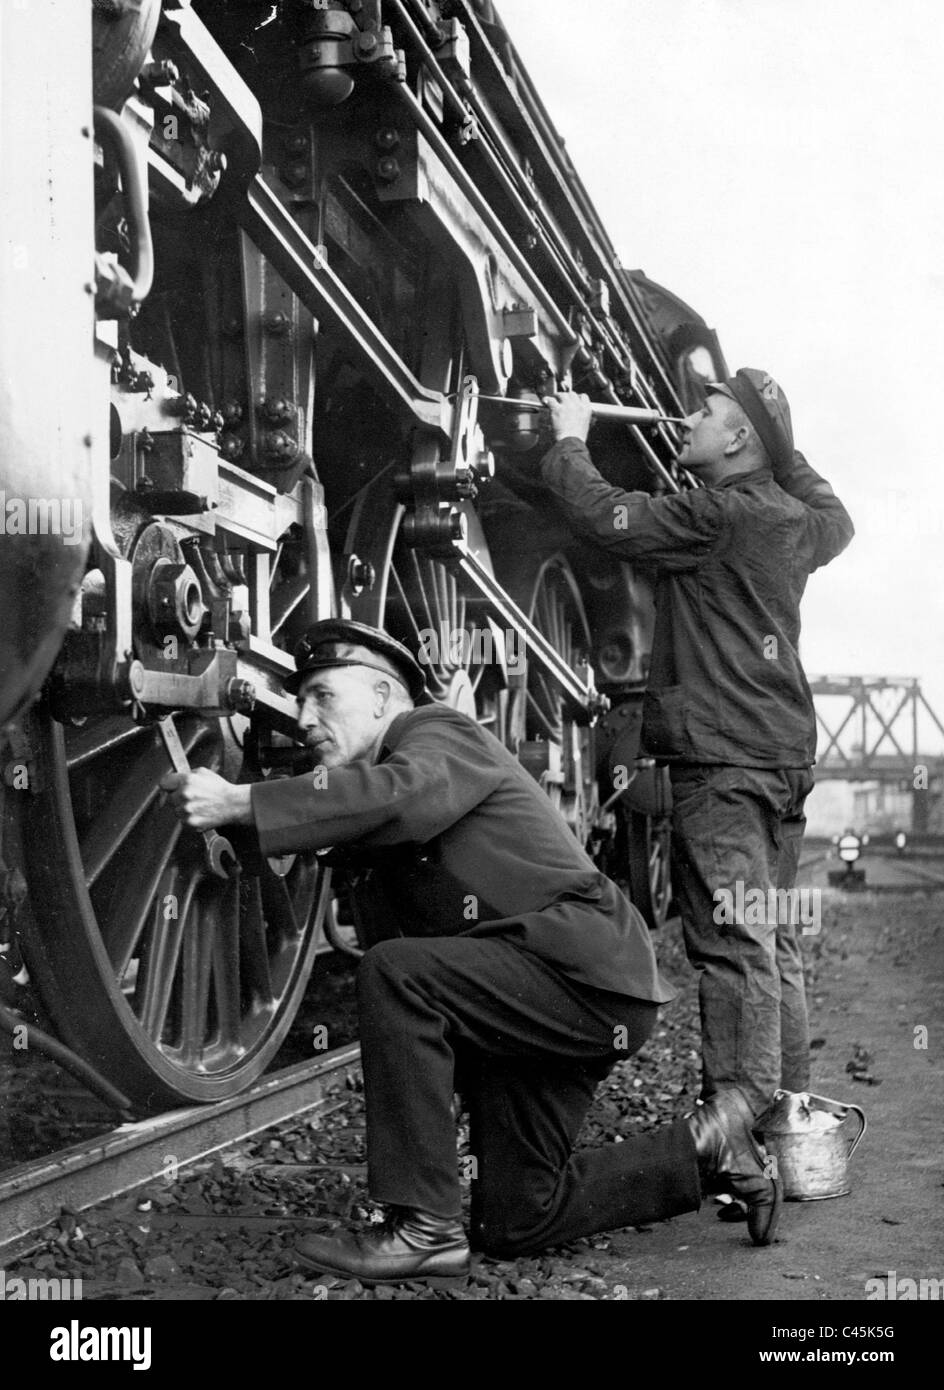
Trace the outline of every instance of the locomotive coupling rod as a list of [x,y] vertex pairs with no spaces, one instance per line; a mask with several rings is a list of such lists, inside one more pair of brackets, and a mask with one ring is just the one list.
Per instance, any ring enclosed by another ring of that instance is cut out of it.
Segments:
[[[591,412],[594,420],[640,426],[664,423],[680,425],[684,423],[683,418],[666,416],[659,411],[651,408],[633,407],[591,402]],[[535,402],[523,401],[512,398],[479,394],[477,400],[505,405],[514,409],[518,412],[541,413],[548,408]]]
[[[200,832],[204,841],[207,866],[213,874],[224,879],[229,878],[237,863],[236,856],[231,843],[213,829]],[[189,761],[173,721],[173,717],[169,715],[158,719],[158,726],[173,766],[175,773],[186,774],[191,771]]]

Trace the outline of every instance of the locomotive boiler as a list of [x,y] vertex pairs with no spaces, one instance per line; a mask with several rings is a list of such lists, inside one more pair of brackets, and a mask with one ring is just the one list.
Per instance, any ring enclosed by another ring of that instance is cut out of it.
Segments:
[[214,872],[199,837],[181,828],[157,785],[180,757],[236,780],[284,775],[300,766],[293,703],[281,688],[298,634],[313,620],[341,613],[382,627],[423,654],[431,694],[485,723],[539,779],[575,832],[657,926],[670,898],[666,782],[637,749],[653,609],[646,575],[581,546],[543,495],[535,467],[545,443],[536,404],[563,383],[658,422],[595,424],[593,457],[613,483],[660,493],[690,485],[678,468],[676,418],[701,402],[704,382],[727,374],[715,333],[677,297],[621,264],[493,5],[482,0],[49,0],[42,6],[4,5],[1,17],[5,202],[0,353],[3,530],[0,557],[6,619],[0,630],[0,715],[5,722],[0,946],[8,962],[21,956],[57,1034],[144,1111],[234,1095],[262,1072],[290,1027],[339,888],[319,855],[265,859],[238,838],[236,872]]

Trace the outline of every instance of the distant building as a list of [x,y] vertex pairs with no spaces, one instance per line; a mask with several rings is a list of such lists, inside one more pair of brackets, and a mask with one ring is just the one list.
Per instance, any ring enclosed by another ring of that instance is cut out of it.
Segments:
[[849,826],[855,824],[854,799],[854,785],[847,782],[827,780],[817,783],[807,800],[805,808],[807,819],[807,835],[832,839],[833,835],[840,834]]
[[[912,815],[915,792],[907,784],[885,783],[876,780],[851,782],[836,780],[822,780],[816,784],[806,803],[807,835],[831,838],[851,826],[857,833],[890,834],[899,829],[911,830],[913,825]],[[944,834],[944,797],[932,794],[930,798],[927,831],[933,834]]]
[[914,792],[910,789],[901,791],[897,786],[874,782],[854,784],[853,789],[853,820],[858,829],[874,833],[891,833],[900,828],[910,828],[912,821],[912,803]]

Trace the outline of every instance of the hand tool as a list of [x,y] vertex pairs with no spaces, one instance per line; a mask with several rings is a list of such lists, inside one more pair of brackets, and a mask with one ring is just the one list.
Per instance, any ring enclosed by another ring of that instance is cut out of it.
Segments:
[[[594,420],[633,425],[650,425],[664,423],[680,425],[684,423],[684,419],[677,417],[670,417],[655,409],[591,402],[591,413]],[[539,413],[548,409],[539,402],[506,397],[478,394],[476,399],[480,401],[504,405],[519,411]]]
[[[237,866],[237,859],[231,843],[214,829],[199,832],[204,841],[207,866],[213,874],[224,879],[228,879]],[[183,775],[192,771],[189,761],[173,721],[173,717],[169,715],[158,720],[158,726],[175,771]]]

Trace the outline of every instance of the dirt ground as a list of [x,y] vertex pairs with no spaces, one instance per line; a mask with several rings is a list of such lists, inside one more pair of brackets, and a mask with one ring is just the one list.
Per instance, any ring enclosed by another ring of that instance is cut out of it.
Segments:
[[[814,1038],[824,1040],[814,1053],[811,1089],[819,1094],[864,1108],[869,1128],[850,1162],[851,1194],[834,1200],[786,1204],[777,1243],[766,1249],[752,1249],[742,1227],[718,1222],[712,1206],[652,1228],[647,1234],[621,1233],[612,1237],[606,1279],[627,1285],[631,1297],[656,1286],[667,1299],[838,1300],[867,1298],[866,1282],[873,1277],[944,1279],[944,893],[866,893],[850,896],[825,888],[823,933],[807,942],[812,971],[811,1020]],[[855,1082],[846,1066],[868,1055],[866,1080]]]
[[[476,1257],[470,1280],[437,1289],[422,1285],[373,1289],[300,1271],[291,1257],[299,1232],[367,1222],[373,1214],[365,1189],[363,1100],[357,1091],[343,1090],[318,1118],[281,1127],[165,1182],[82,1214],[66,1213],[35,1250],[7,1271],[10,1276],[61,1274],[84,1279],[86,1299],[149,1301],[429,1299],[444,1300],[865,1301],[868,1279],[944,1279],[944,892],[892,890],[847,894],[823,887],[821,932],[805,937],[814,1043],[813,1091],[866,1109],[869,1128],[850,1165],[852,1194],[830,1201],[786,1204],[778,1240],[772,1248],[753,1249],[743,1224],[722,1223],[712,1200],[696,1213],[655,1225],[608,1234],[536,1258],[505,1262]],[[617,1067],[600,1091],[581,1138],[592,1144],[686,1113],[698,1088],[697,1013],[694,974],[685,962],[677,922],[657,937],[659,957],[681,992],[640,1054]],[[825,885],[825,865],[808,882]],[[879,890],[881,875],[871,868],[870,879]]]

